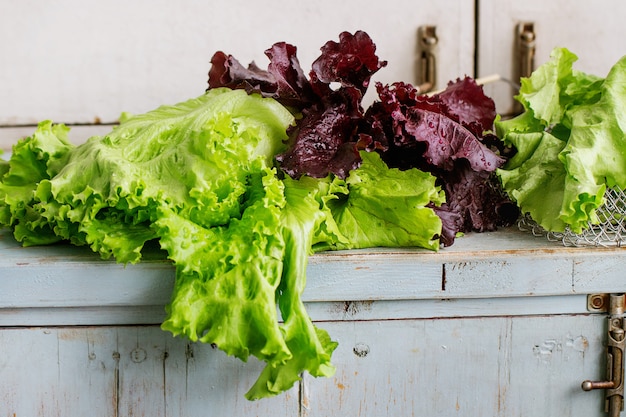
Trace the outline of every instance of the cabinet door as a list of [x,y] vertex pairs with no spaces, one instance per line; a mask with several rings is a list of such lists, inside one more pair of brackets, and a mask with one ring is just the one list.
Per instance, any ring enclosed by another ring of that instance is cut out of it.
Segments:
[[474,416],[497,417],[520,416],[600,417],[605,415],[603,391],[584,392],[581,388],[582,380],[603,378],[603,332],[605,319],[598,315],[553,315],[547,316],[488,317],[412,320],[336,322],[319,324],[339,339],[339,345],[333,357],[338,373],[332,378],[305,378],[302,402],[307,417],[338,415],[363,416]]
[[[618,0],[605,0],[597,2],[578,0],[570,1],[566,0],[550,1],[539,0],[515,1],[479,0],[477,13],[478,29],[477,49],[478,53],[477,68],[479,77],[497,74],[515,82],[516,67],[515,48],[518,22],[533,22],[536,41],[535,68],[548,60],[552,49],[556,47],[566,47],[580,58],[575,64],[576,69],[604,77],[612,65],[625,54],[624,41],[626,37],[626,26],[622,23],[626,12],[626,2]],[[513,95],[518,92],[503,81],[485,86],[486,92],[496,100],[498,111],[505,114],[513,112]]]
[[148,111],[162,104],[173,104],[201,94],[206,90],[211,57],[217,49],[234,55],[244,66],[254,60],[261,69],[268,67],[264,51],[276,42],[283,41],[296,45],[301,66],[308,73],[312,61],[319,56],[321,46],[329,40],[338,40],[339,32],[365,30],[377,44],[379,57],[390,64],[374,78],[383,82],[403,81],[414,82],[418,26],[437,24],[441,55],[440,79],[445,81],[473,71],[474,19],[474,0],[372,2],[323,0],[305,3],[283,0],[260,2],[233,0],[226,2],[171,1],[157,0],[84,2],[80,0],[63,0],[45,3],[30,1],[11,2],[0,14],[0,52],[1,59],[0,72],[0,126],[33,124],[46,118],[58,122],[87,124],[115,122],[122,111],[136,113]]
[[244,393],[251,387],[264,366],[254,359],[245,364],[205,344],[192,343],[164,332],[157,326],[0,328],[0,345],[4,347],[0,360],[0,377],[5,383],[0,385],[0,414],[8,416],[60,415],[65,417],[102,416],[254,416],[355,416],[477,416],[494,417],[525,416],[596,417],[604,416],[602,391],[584,392],[579,388],[583,379],[603,379],[603,332],[606,319],[600,315],[543,315],[387,320],[317,322],[340,343],[332,358],[338,372],[332,378],[313,378],[305,373],[303,382],[279,396],[252,402],[245,400]]
[[80,327],[0,328],[0,345],[2,349],[0,360],[0,378],[4,383],[0,385],[0,416],[49,416],[82,417],[140,416],[161,417],[169,416],[188,417],[258,416],[263,417],[297,416],[299,408],[298,386],[278,396],[258,401],[248,401],[243,397],[263,368],[263,364],[252,359],[246,364],[205,344],[194,344],[180,338],[174,338],[156,326],[124,327]]

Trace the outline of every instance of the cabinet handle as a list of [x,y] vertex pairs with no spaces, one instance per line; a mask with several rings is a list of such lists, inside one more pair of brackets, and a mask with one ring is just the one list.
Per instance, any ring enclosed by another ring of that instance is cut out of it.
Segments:
[[596,389],[606,389],[605,411],[612,417],[619,416],[624,407],[624,355],[626,344],[625,332],[626,324],[624,316],[624,311],[626,303],[624,294],[619,294],[610,294],[609,298],[608,315],[608,337],[606,358],[607,364],[606,368],[607,376],[607,380],[603,381],[592,381],[588,380],[584,381],[581,386],[584,391],[590,391]]
[[522,22],[517,25],[517,46],[518,56],[517,69],[519,78],[525,78],[530,76],[534,69],[535,62],[534,62],[536,46],[536,35],[534,29],[534,22]]
[[417,87],[420,94],[426,93],[432,90],[436,87],[437,75],[437,49],[438,39],[436,33],[436,26],[428,25],[418,27],[418,48],[419,52],[418,56],[417,75]]

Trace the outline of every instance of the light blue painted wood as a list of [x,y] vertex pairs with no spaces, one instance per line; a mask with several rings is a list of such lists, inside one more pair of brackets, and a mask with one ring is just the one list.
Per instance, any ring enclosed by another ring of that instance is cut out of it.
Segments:
[[[390,320],[403,319],[472,317],[516,316],[555,314],[587,314],[587,295],[580,294],[567,296],[466,298],[428,299],[416,300],[376,300],[332,302],[309,302],[305,303],[308,312],[312,319],[318,321]],[[31,326],[110,325],[161,324],[165,317],[164,305],[134,307],[122,306],[83,307],[7,308],[0,309],[0,326],[22,326],[26,323]]]
[[156,327],[98,327],[37,328],[0,329],[0,344],[2,351],[0,358],[0,399],[0,416],[61,416],[65,417],[160,416],[194,417],[251,416],[298,416],[298,386],[283,395],[260,402],[249,402],[242,397],[261,371],[263,365],[252,360],[246,364],[227,356],[209,345],[191,344],[184,340],[173,338]]
[[258,416],[411,415],[452,416],[457,415],[504,416],[519,415],[602,416],[602,393],[580,391],[582,379],[602,379],[604,317],[597,315],[554,315],[529,317],[481,317],[473,318],[322,322],[317,324],[329,331],[340,344],[332,359],[338,370],[333,378],[312,378],[306,374],[303,383],[280,397],[250,403],[241,398],[262,367],[258,362],[243,363],[227,356],[210,346],[173,338],[156,327],[121,327],[13,328],[0,331],[3,354],[0,360],[0,377],[9,383],[0,384],[1,410],[6,415],[52,415],[75,416],[196,416],[251,415]]
[[[455,244],[436,253],[417,249],[379,249],[320,253],[309,258],[308,280],[303,299],[307,302],[377,301],[465,298],[485,298],[586,294],[592,292],[626,292],[626,281],[623,276],[626,254],[623,248],[569,248],[510,228],[493,233],[471,234],[457,240]],[[0,232],[0,309],[11,309],[12,315],[29,308],[83,308],[113,311],[117,308],[144,309],[152,314],[155,306],[164,305],[169,301],[174,279],[174,267],[157,252],[148,252],[141,264],[124,266],[111,260],[104,261],[86,248],[76,248],[65,245],[23,248],[4,230]]]
[[604,416],[602,392],[583,392],[579,387],[583,379],[603,378],[602,362],[604,351],[602,332],[597,331],[605,325],[602,316],[568,316],[468,318],[444,320],[425,320],[324,323],[329,332],[338,335],[339,347],[334,356],[338,369],[336,376],[330,379],[306,378],[304,386],[305,416],[355,415],[374,416],[543,416]]
[[191,416],[196,415],[322,416],[331,415],[426,415],[433,416],[474,415],[496,416],[525,415],[602,416],[602,392],[583,393],[579,386],[583,379],[602,379],[604,370],[605,315],[586,312],[586,289],[614,292],[624,291],[623,267],[626,253],[623,249],[567,248],[510,228],[493,233],[470,234],[437,253],[418,249],[378,249],[323,253],[310,257],[306,303],[310,316],[340,344],[332,359],[338,370],[334,378],[317,379],[306,376],[303,382],[284,395],[267,401],[248,403],[242,396],[261,370],[259,363],[244,364],[207,346],[173,338],[159,328],[173,280],[173,265],[150,252],[145,263],[123,267],[112,261],[103,261],[86,249],[61,246],[22,248],[4,230],[0,236],[0,321],[0,338],[5,351],[0,363],[0,378],[13,382],[0,387],[0,398],[9,398],[4,409],[19,415],[32,415],[38,408],[69,417],[81,415],[93,404],[103,404],[103,415]]

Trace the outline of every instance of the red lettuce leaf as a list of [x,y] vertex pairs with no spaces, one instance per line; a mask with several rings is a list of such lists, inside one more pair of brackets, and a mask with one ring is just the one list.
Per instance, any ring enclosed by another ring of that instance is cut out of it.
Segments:
[[[432,97],[418,96],[415,88],[405,83],[395,83],[387,86],[377,83],[377,90],[381,100],[380,104],[375,103],[367,117],[377,120],[388,118],[387,124],[395,146],[413,148],[420,142],[426,145],[423,149],[423,157],[428,165],[445,170],[454,170],[457,160],[466,159],[475,171],[493,171],[506,161],[483,144],[475,133],[475,127],[492,125],[495,118],[495,106],[490,98],[477,103],[488,110],[483,113],[468,100],[460,104],[453,101],[451,96],[463,100],[463,94],[459,92],[459,84],[472,86],[476,82],[460,81],[450,87],[457,92],[449,95],[444,90],[446,100],[442,100],[439,95]],[[483,131],[488,129],[481,129],[481,136]],[[489,107],[485,102],[491,103]]]
[[339,42],[329,41],[321,48],[322,54],[313,62],[310,77],[320,96],[327,96],[330,89],[329,85],[334,82],[340,83],[343,88],[356,88],[363,96],[368,88],[371,76],[380,69],[387,65],[387,61],[380,61],[376,54],[376,46],[367,33],[362,31],[358,31],[353,35],[348,32],[342,32],[339,36]]
[[474,231],[478,232],[493,231],[499,227],[513,224],[518,219],[519,211],[514,203],[504,196],[498,180],[491,172],[473,170],[468,163],[458,165],[455,170],[442,172],[439,176],[448,201],[439,207],[432,207],[442,220],[443,226],[441,242],[445,247],[453,244],[456,233]]
[[491,133],[484,133],[491,129],[496,115],[494,103],[471,78],[466,78],[450,84],[444,92],[431,96],[419,95],[417,89],[407,83],[396,83],[384,86],[378,82],[376,86],[380,100],[372,105],[366,113],[362,133],[380,135],[381,126],[389,139],[388,148],[381,156],[389,166],[403,169],[416,168],[432,173],[445,191],[447,203],[434,209],[442,217],[443,226],[441,241],[446,246],[453,244],[455,236],[460,232],[495,230],[499,226],[512,223],[516,216],[511,210],[511,204],[493,180],[493,172],[506,161],[503,149],[495,149],[492,145],[497,144]]
[[351,141],[355,123],[354,119],[349,115],[346,104],[338,104],[334,106],[317,105],[303,110],[303,118],[291,133],[292,143],[288,151],[277,155],[276,159],[283,171],[293,178],[297,178],[304,174],[318,178],[326,177],[331,172],[342,178],[346,178],[350,170],[358,167],[360,159],[356,143]]
[[[235,58],[220,51],[215,53],[211,60],[212,67],[209,72],[209,88],[226,87],[234,89],[245,89],[249,94],[256,93],[275,99],[285,106],[301,111],[302,117],[297,126],[289,132],[289,149],[276,158],[282,170],[295,179],[303,175],[323,177],[331,173],[345,179],[349,171],[359,166],[361,160],[358,151],[365,148],[381,149],[386,140],[381,138],[382,133],[380,129],[376,138],[371,135],[361,135],[358,128],[363,116],[362,100],[373,74],[388,63],[377,58],[375,44],[366,32],[358,31],[353,34],[343,31],[339,36],[339,42],[329,41],[321,49],[321,54],[313,63],[308,80],[298,61],[295,47],[283,42],[277,43],[264,52],[270,62],[267,70],[262,70],[253,61],[246,69]],[[340,88],[334,88],[333,83],[338,83]]]
[[495,105],[492,99],[485,95],[482,88],[472,78],[466,77],[463,80],[459,79],[455,82],[450,82],[445,90],[436,96],[448,107],[448,113],[455,115],[460,123],[473,132],[476,136],[481,136],[485,131],[489,131],[493,129],[493,125],[496,115]]
[[[367,147],[379,147],[380,142],[375,139],[361,136],[358,131],[359,125],[363,118],[362,100],[373,74],[386,65],[386,61],[380,61],[375,52],[376,48],[370,37],[364,31],[358,31],[353,35],[348,32],[342,32],[339,37],[339,42],[329,41],[321,49],[321,55],[313,62],[310,74],[310,82],[318,100],[303,111],[304,117],[290,133],[290,147],[286,152],[276,156],[281,169],[294,178],[306,175],[317,177],[324,177],[330,173],[345,179],[350,171],[358,167],[361,161],[358,150]],[[331,83],[339,83],[339,88],[333,89]]]
[[221,51],[216,52],[211,59],[211,68],[209,72],[209,88],[227,87],[233,89],[245,89],[249,94],[257,93],[265,97],[274,98],[286,106],[300,108],[306,107],[316,100],[310,84],[301,67],[297,55],[297,47],[280,41],[265,51],[265,55],[269,58],[270,62],[267,70],[260,69],[254,62],[250,63],[247,68],[242,65],[231,55],[227,55]]
[[345,179],[350,171],[358,167],[361,161],[359,150],[377,151],[388,166],[402,169],[417,168],[435,175],[446,194],[447,203],[435,209],[444,223],[441,240],[448,247],[459,232],[495,230],[496,226],[511,224],[516,218],[514,206],[503,194],[492,173],[508,159],[502,144],[491,132],[496,115],[495,104],[472,78],[466,77],[449,83],[445,91],[431,96],[422,95],[412,84],[399,82],[389,85],[375,84],[379,98],[365,112],[361,104],[373,74],[388,63],[377,58],[375,44],[365,32],[341,32],[338,42],[329,41],[321,49],[321,55],[313,62],[308,81],[297,60],[295,47],[284,43],[277,43],[265,53],[271,61],[266,72],[252,63],[246,69],[232,57],[219,52],[213,57],[209,80],[210,88],[221,86],[240,88],[274,98],[283,104],[299,110],[303,115],[289,133],[288,149],[276,157],[279,167],[293,179],[304,175],[324,177],[331,173]]

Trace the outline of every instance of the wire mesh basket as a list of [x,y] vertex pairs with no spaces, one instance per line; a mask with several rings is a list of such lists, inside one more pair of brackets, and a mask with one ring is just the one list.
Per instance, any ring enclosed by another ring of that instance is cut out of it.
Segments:
[[604,196],[605,201],[596,211],[599,221],[597,224],[589,222],[587,228],[583,229],[582,233],[574,233],[567,226],[564,232],[557,232],[547,231],[539,225],[528,215],[522,216],[518,221],[518,228],[523,231],[530,232],[536,236],[544,236],[550,241],[561,242],[566,246],[586,246],[617,247],[626,246],[626,191],[616,187],[607,189]]

